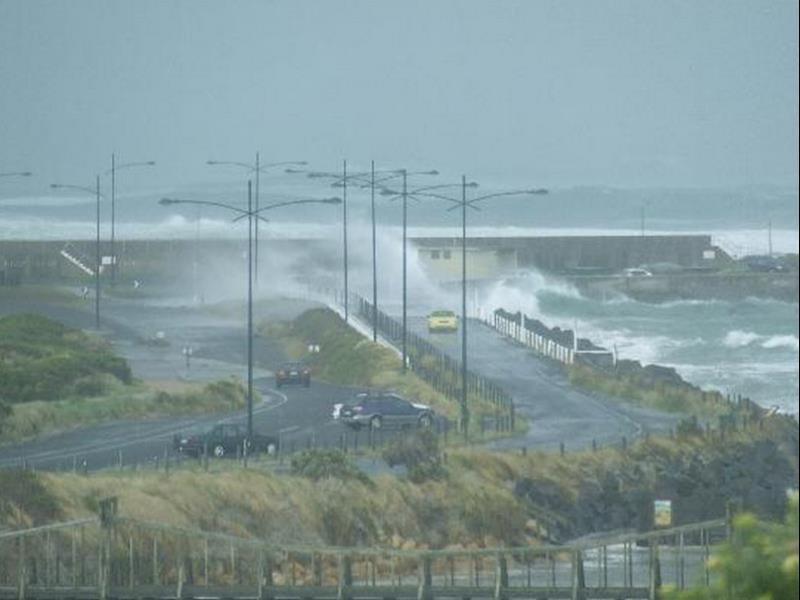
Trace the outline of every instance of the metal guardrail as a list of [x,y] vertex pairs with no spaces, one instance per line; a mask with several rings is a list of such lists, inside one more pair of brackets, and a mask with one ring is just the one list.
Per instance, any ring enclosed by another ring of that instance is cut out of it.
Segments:
[[708,585],[711,579],[707,564],[711,546],[729,534],[728,520],[721,519],[650,532],[609,536],[573,544],[479,549],[413,550],[289,545],[137,520],[116,515],[116,501],[111,499],[100,502],[102,516],[0,534],[0,598],[98,598],[234,598],[285,599],[334,598],[342,600],[385,598],[414,598],[422,600],[444,597],[508,599],[516,597],[541,598],[655,598],[659,588],[667,582],[681,589],[691,584]]

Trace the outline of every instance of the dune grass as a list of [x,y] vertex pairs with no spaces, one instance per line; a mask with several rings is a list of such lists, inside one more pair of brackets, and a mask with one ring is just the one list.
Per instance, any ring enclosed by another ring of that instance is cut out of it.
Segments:
[[628,375],[606,373],[586,365],[574,364],[566,366],[569,383],[581,388],[606,394],[640,405],[672,413],[680,413],[705,419],[714,418],[731,413],[731,407],[718,391],[707,392],[690,385],[677,386],[666,383],[652,384]]
[[0,424],[0,444],[19,441],[47,433],[119,419],[153,418],[162,416],[209,413],[235,410],[246,406],[246,392],[239,379],[229,379],[205,384],[187,384],[177,385],[139,382],[126,386],[116,381],[108,381],[103,394],[91,397],[72,397],[64,400],[50,401],[37,401],[15,404],[10,407],[10,413]]
[[[6,508],[1,525],[38,522],[57,513],[63,519],[92,515],[102,497],[117,496],[124,516],[174,525],[267,539],[274,543],[376,546],[395,548],[493,547],[500,545],[534,544],[551,538],[558,524],[573,534],[582,533],[574,523],[575,515],[615,509],[610,505],[603,508],[586,499],[589,490],[606,490],[614,480],[626,494],[646,499],[653,495],[664,473],[701,461],[734,462],[768,439],[767,434],[749,432],[732,435],[722,443],[699,436],[680,439],[654,438],[631,445],[627,450],[608,449],[565,454],[533,452],[523,455],[462,448],[448,450],[443,476],[419,481],[387,474],[370,477],[359,473],[348,456],[304,455],[290,474],[275,473],[270,467],[274,458],[252,462],[247,469],[234,460],[215,461],[207,473],[199,462],[191,461],[169,472],[146,470],[106,471],[89,475],[44,473],[34,475],[41,484],[36,490],[36,504],[14,486],[0,492]],[[553,503],[536,505],[521,482],[535,482],[535,489],[549,488]]]

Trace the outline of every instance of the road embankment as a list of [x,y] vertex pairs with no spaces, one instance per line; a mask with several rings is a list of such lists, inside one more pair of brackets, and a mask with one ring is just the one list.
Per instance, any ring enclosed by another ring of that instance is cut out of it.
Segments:
[[652,529],[653,500],[672,500],[674,523],[679,524],[723,516],[730,502],[770,519],[782,518],[786,507],[786,488],[797,486],[797,474],[785,452],[772,439],[777,432],[752,429],[714,439],[698,434],[674,438],[650,438],[623,448],[571,453],[494,453],[477,449],[448,450],[437,473],[414,480],[389,474],[367,477],[334,450],[296,463],[291,473],[274,473],[268,462],[251,464],[247,469],[233,462],[217,464],[207,473],[199,464],[165,472],[144,471],[104,472],[86,475],[0,471],[0,520],[8,528],[92,515],[102,497],[117,496],[124,515],[135,518],[271,540],[277,543],[374,546],[401,548],[488,547],[534,543],[538,540],[564,541],[573,537],[623,528]]

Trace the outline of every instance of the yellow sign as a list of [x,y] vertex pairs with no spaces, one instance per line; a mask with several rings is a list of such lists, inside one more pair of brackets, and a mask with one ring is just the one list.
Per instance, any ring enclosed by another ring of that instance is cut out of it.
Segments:
[[654,524],[655,528],[668,527],[672,526],[672,511],[671,500],[654,500]]

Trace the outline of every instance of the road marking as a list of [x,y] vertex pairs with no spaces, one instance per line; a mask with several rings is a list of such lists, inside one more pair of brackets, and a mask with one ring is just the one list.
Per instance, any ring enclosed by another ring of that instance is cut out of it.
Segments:
[[[71,447],[49,450],[27,455],[4,459],[0,459],[0,465],[4,466],[17,464],[21,461],[36,460],[40,462],[62,458],[66,455],[86,455],[118,449],[149,441],[167,439],[182,429],[192,428],[201,424],[212,425],[220,423],[228,423],[242,417],[241,412],[223,419],[212,421],[208,415],[200,416],[163,426],[153,430],[129,434],[111,441],[94,443]],[[253,411],[254,415],[263,413],[283,405],[289,400],[285,394],[271,390],[264,390],[269,395],[279,396],[281,401],[277,403],[268,405],[266,400],[262,400],[262,404]]]

